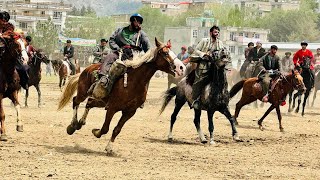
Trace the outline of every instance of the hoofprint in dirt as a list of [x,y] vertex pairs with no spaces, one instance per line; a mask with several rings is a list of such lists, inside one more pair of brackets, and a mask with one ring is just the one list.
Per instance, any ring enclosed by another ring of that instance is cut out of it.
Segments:
[[[320,175],[320,154],[318,153],[320,145],[320,135],[319,131],[320,121],[319,102],[315,101],[315,108],[310,108],[303,119],[299,114],[284,114],[283,121],[286,127],[286,133],[279,133],[276,114],[272,112],[265,121],[266,131],[259,131],[257,121],[266,109],[245,108],[238,118],[241,123],[238,129],[244,142],[234,143],[230,137],[230,128],[228,123],[220,113],[215,114],[215,131],[217,146],[201,145],[198,141],[193,122],[193,111],[185,105],[179,114],[174,133],[174,139],[172,144],[167,143],[167,135],[173,103],[169,104],[166,111],[159,117],[158,112],[161,105],[161,95],[168,86],[165,78],[155,78],[151,80],[150,87],[144,109],[139,109],[135,116],[127,123],[118,139],[113,156],[107,156],[104,150],[104,146],[110,134],[100,140],[91,135],[91,129],[96,128],[103,122],[105,113],[104,109],[94,109],[90,112],[86,126],[72,136],[67,135],[65,128],[70,122],[73,113],[68,107],[58,113],[56,110],[59,97],[61,93],[55,82],[57,77],[44,77],[42,82],[43,94],[43,107],[39,109],[37,105],[37,95],[35,90],[30,92],[29,108],[22,108],[21,113],[25,123],[23,133],[15,132],[15,111],[9,100],[5,100],[6,115],[8,142],[0,142],[0,179],[30,179],[51,177],[57,179],[189,179],[306,179],[318,179]],[[201,124],[203,129],[208,129],[205,112]],[[121,114],[116,114],[110,128],[115,126]],[[234,111],[236,99],[230,102],[231,111]],[[20,94],[20,100],[24,98],[23,90]],[[79,109],[84,109],[83,104]]]

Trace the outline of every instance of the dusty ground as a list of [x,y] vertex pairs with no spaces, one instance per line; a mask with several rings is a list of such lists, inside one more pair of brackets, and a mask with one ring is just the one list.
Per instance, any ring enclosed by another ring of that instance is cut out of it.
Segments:
[[[56,179],[209,179],[319,179],[320,175],[320,135],[319,131],[320,103],[316,103],[316,108],[308,108],[304,118],[297,114],[286,115],[287,107],[282,107],[285,133],[279,133],[277,118],[275,113],[271,113],[264,122],[267,128],[264,132],[257,129],[257,119],[262,116],[267,107],[257,110],[250,107],[244,109],[240,114],[238,131],[244,142],[233,142],[231,136],[231,129],[227,120],[218,113],[215,116],[215,128],[216,146],[203,145],[198,142],[197,135],[192,119],[194,113],[186,106],[182,109],[174,129],[174,144],[167,143],[167,134],[169,126],[169,120],[173,107],[172,102],[163,114],[158,118],[161,101],[160,95],[166,89],[166,78],[152,79],[146,103],[144,109],[139,109],[135,116],[129,120],[116,140],[114,147],[116,154],[112,156],[107,156],[104,149],[111,134],[110,133],[97,140],[91,133],[91,129],[101,127],[104,120],[105,111],[101,109],[94,109],[90,112],[86,126],[71,136],[67,135],[66,128],[71,121],[72,113],[71,104],[60,112],[56,111],[58,99],[60,94],[57,77],[44,77],[42,86],[43,108],[37,108],[37,98],[35,89],[31,88],[29,108],[22,108],[22,117],[24,121],[24,133],[15,132],[15,111],[10,105],[9,99],[5,101],[5,106],[8,142],[0,142],[0,179],[43,179],[48,177]],[[202,127],[207,134],[207,125],[206,114],[203,112]],[[116,124],[120,114],[116,114],[111,125],[111,131]],[[231,101],[231,110],[233,114],[235,101]],[[22,104],[24,91],[20,95]],[[81,105],[80,114],[84,111]]]

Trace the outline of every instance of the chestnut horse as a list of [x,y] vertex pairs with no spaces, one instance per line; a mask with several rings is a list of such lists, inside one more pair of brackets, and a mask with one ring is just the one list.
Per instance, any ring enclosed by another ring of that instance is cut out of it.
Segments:
[[40,107],[41,103],[41,93],[39,83],[40,85],[41,75],[41,62],[47,64],[50,62],[47,57],[41,49],[37,49],[33,57],[29,60],[28,64],[30,68],[28,69],[29,78],[26,89],[25,100],[25,106],[28,107],[27,98],[28,100],[29,92],[29,87],[34,86],[36,89],[38,93],[38,107]]
[[3,103],[2,100],[7,97],[11,100],[16,110],[17,116],[17,125],[16,130],[22,133],[23,129],[23,125],[20,116],[20,105],[18,101],[18,91],[20,88],[20,83],[19,85],[20,80],[19,76],[15,68],[17,61],[22,55],[22,51],[25,47],[25,42],[23,42],[19,39],[16,36],[13,32],[6,32],[0,36],[0,120],[1,124],[0,129],[0,141],[7,141],[6,131],[5,126],[5,115],[3,107]]
[[[262,130],[265,128],[261,125],[266,116],[274,109],[276,109],[277,114],[279,122],[279,128],[282,133],[284,129],[281,122],[282,118],[280,110],[280,105],[282,101],[287,95],[291,91],[294,89],[301,90],[306,90],[303,80],[302,76],[300,75],[298,71],[292,71],[292,73],[288,75],[284,76],[282,75],[278,80],[269,96],[269,102],[272,104],[269,108],[258,122],[260,130]],[[261,101],[264,96],[264,94],[260,84],[255,84],[258,83],[258,78],[251,78],[242,80],[233,86],[230,91],[230,98],[234,97],[243,87],[243,90],[241,98],[236,105],[235,113],[234,117],[236,121],[242,107],[252,102],[257,100],[257,99]]]
[[[67,77],[69,77],[71,73],[71,69],[69,65],[66,61],[62,60],[51,60],[53,68],[57,73],[58,71],[59,79],[59,87],[62,92],[62,86],[64,86],[66,81]],[[80,66],[78,60],[79,59],[73,59],[75,60],[76,74],[80,73]]]
[[[139,65],[135,64],[133,59],[132,64],[128,60],[126,64],[135,68],[129,68],[127,74],[127,87],[124,87],[124,77],[122,77],[115,83],[111,92],[107,99],[103,99],[103,101],[98,101],[93,99],[89,99],[86,105],[86,110],[84,116],[86,116],[90,108],[95,107],[105,107],[107,111],[105,117],[105,121],[101,129],[93,129],[92,132],[95,137],[99,138],[103,135],[108,133],[111,120],[116,112],[121,111],[122,115],[117,125],[114,129],[110,140],[106,148],[107,153],[112,153],[112,144],[114,143],[115,139],[120,132],[125,123],[134,115],[136,111],[145,101],[150,80],[157,70],[160,70],[170,74],[174,75],[174,62],[179,61],[174,53],[170,49],[170,40],[167,45],[164,44],[155,39],[156,43],[156,48],[151,49],[144,55],[138,59]],[[97,71],[101,64],[93,64],[88,67],[80,74],[71,77],[64,91],[59,104],[58,111],[67,105],[75,91],[77,90],[77,95],[73,99],[73,105],[74,115],[70,125],[69,125],[66,132],[70,135],[74,133],[76,129],[79,130],[85,123],[85,118],[82,118],[78,123],[77,116],[77,112],[80,103],[84,101],[88,96],[87,92],[90,87],[95,81],[96,69]]]

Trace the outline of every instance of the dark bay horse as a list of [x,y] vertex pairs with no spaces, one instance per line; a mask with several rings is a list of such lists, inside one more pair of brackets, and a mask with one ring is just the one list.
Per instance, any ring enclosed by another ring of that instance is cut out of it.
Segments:
[[[136,67],[134,68],[129,68],[127,74],[127,87],[124,87],[124,77],[122,77],[115,83],[111,92],[107,99],[100,101],[88,98],[89,99],[86,105],[86,110],[85,114],[87,114],[90,108],[95,107],[106,107],[107,110],[104,123],[101,129],[93,129],[92,132],[95,137],[99,138],[103,135],[108,133],[111,120],[116,112],[121,111],[122,115],[117,125],[114,129],[110,140],[106,148],[108,153],[112,152],[112,146],[117,136],[126,122],[133,116],[138,108],[145,102],[148,88],[149,81],[156,71],[160,70],[170,74],[174,75],[174,63],[177,59],[176,55],[170,50],[171,44],[164,44],[155,39],[156,43],[156,48],[151,49],[144,55],[136,60],[131,61],[133,62],[125,62],[130,67]],[[71,77],[64,91],[60,101],[58,109],[61,109],[68,104],[75,91],[77,91],[77,95],[73,99],[73,105],[74,115],[71,123],[67,129],[67,133],[71,135],[75,132],[76,128],[78,131],[85,123],[84,119],[77,120],[77,112],[80,103],[84,101],[88,96],[87,92],[90,87],[95,81],[96,69],[97,71],[101,64],[93,64],[88,67],[80,74]]]
[[[303,81],[305,85],[306,89],[306,91],[299,91],[293,95],[293,100],[292,99],[293,90],[289,94],[289,107],[288,112],[291,112],[295,107],[295,101],[298,96],[298,103],[297,107],[295,111],[297,114],[299,111],[300,105],[303,92],[304,92],[304,97],[302,107],[302,116],[304,116],[305,112],[305,106],[311,90],[313,85],[314,85],[314,79],[312,79],[311,73],[312,73],[310,69],[311,63],[311,59],[309,58],[304,58],[304,62],[301,66],[297,68],[300,72],[302,77],[303,77]],[[292,100],[293,102],[292,106],[291,108],[291,104]]]
[[19,58],[22,56],[22,46],[24,49],[25,45],[13,32],[6,32],[0,36],[0,126],[0,141],[7,141],[6,131],[5,124],[5,115],[3,107],[3,99],[7,97],[11,100],[16,110],[17,116],[17,123],[16,130],[22,133],[23,129],[23,124],[20,115],[20,105],[18,99],[18,91],[20,88],[20,79],[15,67]]
[[[208,120],[210,137],[210,144],[214,144],[213,130],[214,132],[213,117],[215,111],[219,111],[220,113],[224,114],[229,121],[232,129],[232,133],[233,139],[237,141],[240,140],[235,125],[234,119],[231,114],[229,110],[229,97],[228,86],[226,77],[225,72],[225,66],[227,62],[229,62],[228,58],[224,50],[221,50],[218,57],[214,62],[212,57],[208,56],[211,61],[211,66],[209,74],[210,82],[202,91],[201,99],[202,109],[203,110],[207,111]],[[177,87],[174,87],[166,91],[164,97],[164,101],[160,113],[161,114],[164,110],[172,98],[176,95],[174,112],[172,113],[171,118],[170,131],[168,136],[168,140],[170,143],[173,139],[172,132],[174,124],[177,118],[177,116],[183,105],[188,102],[189,106],[193,102],[192,95],[192,85],[195,78],[195,73],[194,71],[181,81],[180,81]],[[207,143],[207,140],[204,135],[201,129],[200,124],[201,110],[194,110],[194,123],[198,133],[200,139],[202,143]]]
[[[282,118],[280,110],[280,104],[284,98],[288,93],[294,89],[301,90],[305,90],[305,85],[304,85],[302,76],[300,75],[298,71],[293,71],[292,73],[283,77],[279,79],[269,96],[269,102],[272,104],[269,108],[258,122],[259,127],[262,131],[264,128],[262,123],[266,116],[274,109],[276,109],[277,114],[279,122],[279,127],[281,132],[285,131],[284,130],[281,122]],[[250,78],[242,80],[233,86],[230,91],[230,98],[234,97],[241,89],[243,89],[241,98],[236,105],[235,113],[234,117],[236,122],[239,114],[242,107],[252,102],[257,100],[257,99],[261,101],[264,95],[263,91],[260,85],[258,81],[258,78]]]
[[[52,62],[53,69],[58,73],[59,77],[59,87],[62,92],[62,88],[65,84],[67,77],[68,77],[72,74],[71,69],[69,65],[66,61],[62,60],[54,60],[50,61]],[[80,73],[80,66],[78,60],[79,59],[74,59],[75,63],[76,70],[76,74]]]
[[30,68],[29,68],[28,72],[29,74],[29,78],[26,89],[25,100],[25,106],[28,107],[27,98],[28,100],[29,92],[29,87],[33,86],[36,88],[38,95],[38,107],[40,107],[41,103],[41,93],[40,88],[41,72],[41,64],[42,62],[46,64],[47,64],[50,62],[46,55],[44,54],[43,50],[39,49],[37,49],[33,57],[29,60],[28,64]]

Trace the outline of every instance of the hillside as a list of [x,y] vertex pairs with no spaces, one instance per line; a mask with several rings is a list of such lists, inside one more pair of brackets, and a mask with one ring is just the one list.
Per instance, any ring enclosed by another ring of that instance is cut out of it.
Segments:
[[[67,3],[69,3],[78,8],[80,8],[83,6],[90,6],[96,11],[98,16],[102,16],[116,14],[132,13],[134,12],[142,6],[142,4],[140,0],[63,0]],[[58,2],[62,1],[60,0],[54,0],[52,1]]]

